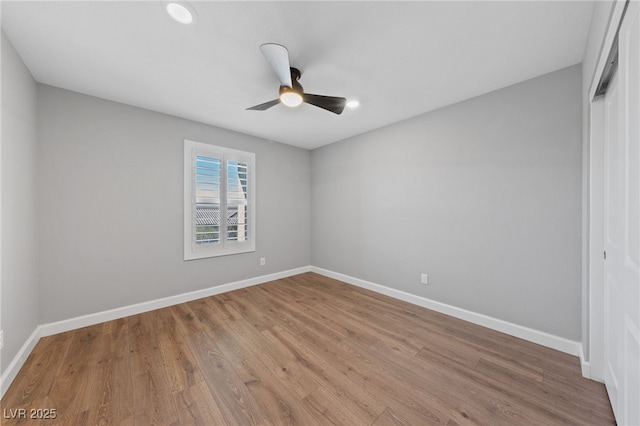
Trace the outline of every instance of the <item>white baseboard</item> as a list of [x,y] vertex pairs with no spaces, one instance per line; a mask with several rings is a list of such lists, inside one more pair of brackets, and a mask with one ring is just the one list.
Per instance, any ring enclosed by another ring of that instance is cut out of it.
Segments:
[[41,336],[41,326],[37,326],[7,367],[0,377],[0,399],[2,398],[17,375],[29,355],[35,347]]
[[442,313],[516,337],[557,350],[579,357],[581,349],[581,343],[526,327],[453,306],[378,284],[328,270],[312,266],[310,271],[338,280],[404,301]]
[[591,363],[585,360],[584,348],[581,344],[580,346],[579,351],[579,356],[581,367],[581,372],[583,377],[588,378],[593,380],[591,376]]
[[19,372],[19,371],[41,337],[52,335],[117,319],[166,307],[207,297],[268,282],[311,271],[310,265],[302,267],[261,276],[186,293],[127,306],[41,325],[37,327],[8,366],[0,378],[0,400]]

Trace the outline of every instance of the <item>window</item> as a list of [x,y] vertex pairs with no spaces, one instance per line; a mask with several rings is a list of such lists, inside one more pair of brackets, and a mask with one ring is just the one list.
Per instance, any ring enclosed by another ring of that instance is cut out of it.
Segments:
[[255,251],[255,154],[197,142],[185,140],[184,157],[184,186],[185,190],[184,203],[184,259],[187,260]]

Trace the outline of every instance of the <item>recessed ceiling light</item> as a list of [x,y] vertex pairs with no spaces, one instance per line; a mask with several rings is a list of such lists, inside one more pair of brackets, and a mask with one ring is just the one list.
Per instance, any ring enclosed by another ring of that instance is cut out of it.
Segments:
[[188,4],[184,2],[172,2],[167,4],[166,9],[169,15],[175,20],[180,23],[185,24],[190,24],[195,22],[197,16],[194,9]]
[[360,104],[361,103],[357,100],[351,100],[347,102],[346,106],[353,109],[353,108],[357,108]]

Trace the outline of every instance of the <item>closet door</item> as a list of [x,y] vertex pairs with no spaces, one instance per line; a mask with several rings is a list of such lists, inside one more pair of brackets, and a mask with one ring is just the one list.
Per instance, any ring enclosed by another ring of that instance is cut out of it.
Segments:
[[618,74],[612,80],[605,97],[605,135],[604,238],[606,259],[604,272],[605,306],[605,382],[618,424],[640,425],[640,331],[640,1],[630,1],[619,34]]

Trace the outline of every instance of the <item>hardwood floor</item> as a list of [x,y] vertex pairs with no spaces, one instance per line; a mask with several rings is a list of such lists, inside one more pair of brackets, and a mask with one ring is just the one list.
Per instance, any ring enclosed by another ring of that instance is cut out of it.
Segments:
[[[80,425],[254,425],[370,425],[483,424],[487,425],[614,424],[614,419],[603,385],[581,377],[578,358],[311,273],[309,273],[41,339],[2,401],[3,424]],[[45,416],[46,410],[55,410],[55,419],[30,419]]]

